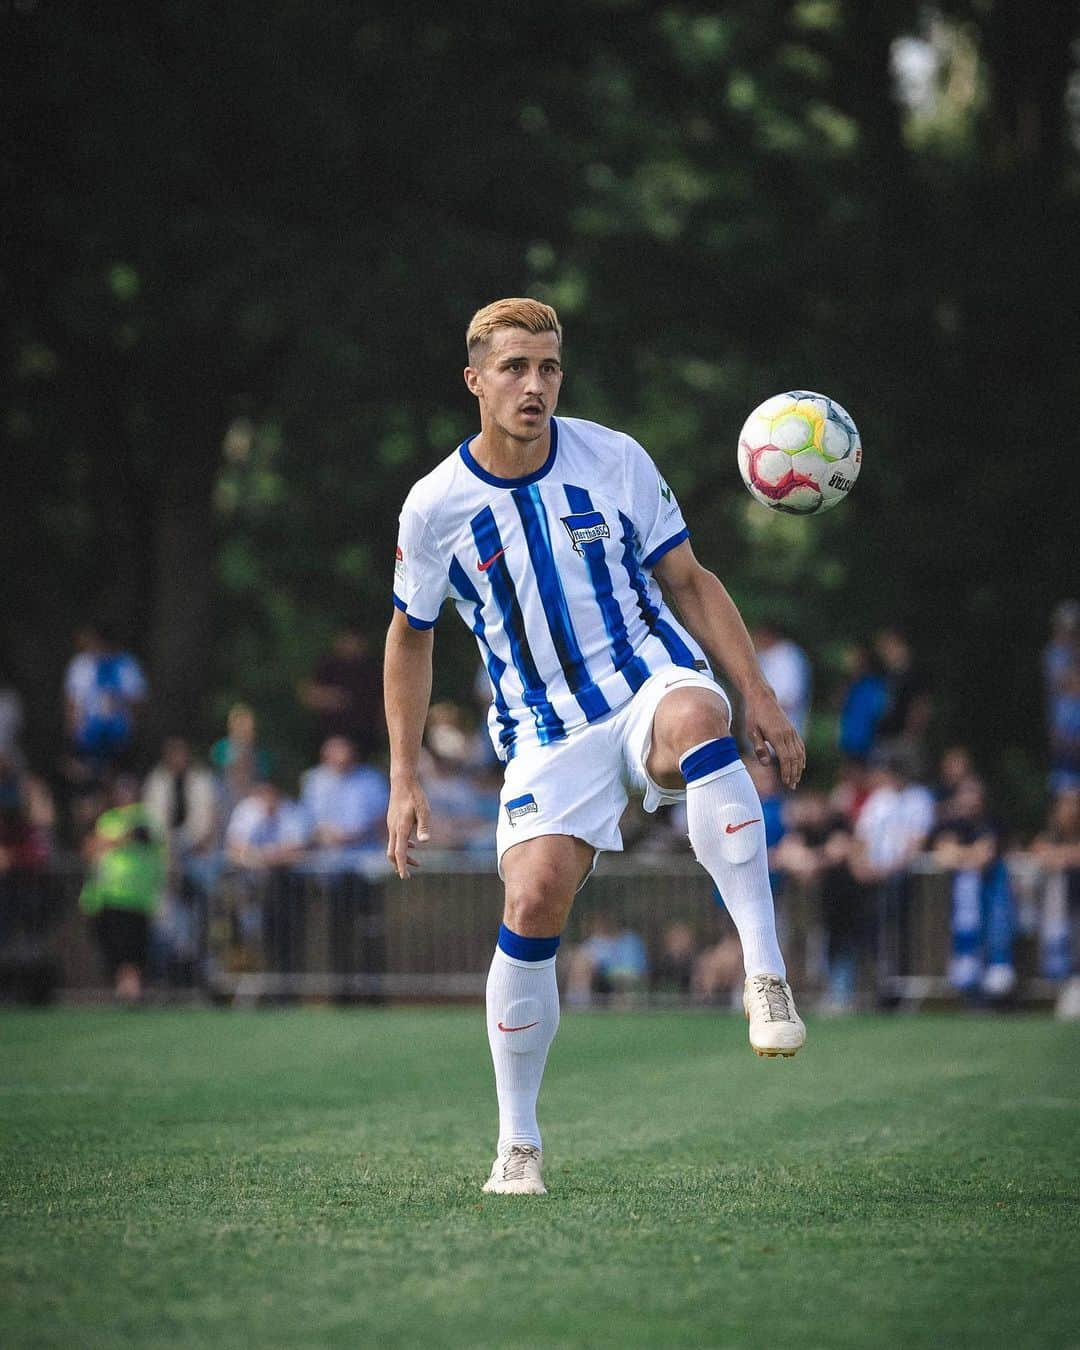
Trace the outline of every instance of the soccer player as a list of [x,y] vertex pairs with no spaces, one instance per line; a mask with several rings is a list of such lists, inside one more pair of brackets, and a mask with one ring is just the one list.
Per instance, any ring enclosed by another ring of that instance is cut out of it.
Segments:
[[[498,300],[477,312],[468,327],[465,383],[478,402],[481,429],[412,487],[401,512],[392,619],[386,642],[385,691],[391,758],[388,856],[403,880],[417,864],[418,846],[429,837],[429,808],[418,779],[418,760],[432,680],[433,625],[447,596],[475,634],[493,687],[488,729],[506,769],[496,843],[506,905],[487,985],[487,1022],[501,1119],[496,1157],[485,1192],[544,1195],[536,1105],[545,1062],[560,1019],[554,957],[575,893],[587,878],[600,851],[622,849],[618,825],[630,789],[643,790],[646,810],[686,798],[690,845],[716,883],[741,938],[746,976],[744,999],[751,1045],[759,1054],[791,1056],[805,1043],[777,940],[760,801],[731,736],[731,707],[708,664],[722,666],[743,696],[747,732],[762,763],[774,748],[784,784],[794,789],[805,767],[805,747],[761,674],[747,630],[723,584],[695,560],[678,503],[650,457],[632,437],[586,421],[554,416],[563,379],[561,327],[554,309],[533,299]],[[681,623],[664,600],[661,584],[677,608]]]

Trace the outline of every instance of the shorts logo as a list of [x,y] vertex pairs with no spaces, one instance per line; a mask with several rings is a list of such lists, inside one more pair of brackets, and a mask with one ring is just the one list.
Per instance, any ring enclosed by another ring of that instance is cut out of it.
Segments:
[[529,793],[510,800],[505,805],[509,823],[512,827],[519,820],[531,814],[538,813],[538,805],[533,795]]
[[610,529],[601,513],[597,511],[593,511],[560,518],[568,532],[575,552],[583,556],[585,545],[603,539],[610,539]]

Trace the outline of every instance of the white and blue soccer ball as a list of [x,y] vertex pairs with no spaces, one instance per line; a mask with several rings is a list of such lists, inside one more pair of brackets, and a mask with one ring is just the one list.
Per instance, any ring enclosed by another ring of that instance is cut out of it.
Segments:
[[856,481],[861,466],[862,446],[856,425],[844,408],[829,396],[809,391],[795,390],[773,396],[756,407],[745,422],[739,437],[738,462],[744,483],[754,498],[772,510],[791,514],[808,515],[831,509],[846,497]]

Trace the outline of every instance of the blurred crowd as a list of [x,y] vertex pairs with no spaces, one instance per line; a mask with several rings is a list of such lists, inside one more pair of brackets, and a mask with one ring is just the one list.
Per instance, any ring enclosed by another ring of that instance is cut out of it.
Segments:
[[[286,782],[254,708],[240,701],[230,707],[219,739],[201,747],[182,734],[167,735],[147,764],[143,728],[152,693],[140,662],[103,626],[81,629],[62,685],[64,755],[52,774],[27,763],[21,748],[23,698],[0,671],[0,950],[25,926],[30,879],[45,876],[58,858],[78,853],[87,872],[80,905],[92,924],[117,997],[138,1000],[148,971],[196,983],[205,947],[209,898],[224,884],[239,898],[231,911],[270,969],[285,969],[303,933],[295,881],[314,872],[329,882],[332,964],[346,970],[359,944],[377,966],[372,877],[382,870],[388,795],[380,661],[362,630],[345,628],[295,693],[310,722],[311,762],[295,781]],[[783,793],[774,770],[749,761],[762,801],[779,912],[810,891],[819,897],[820,960],[825,1007],[839,1011],[856,1006],[892,915],[903,912],[913,875],[928,867],[948,873],[952,892],[950,983],[974,1001],[1007,1000],[1017,985],[1017,935],[1037,929],[1040,973],[1062,981],[1074,972],[1073,934],[1080,883],[1080,602],[1058,604],[1043,656],[1048,811],[1036,837],[1020,838],[1006,812],[997,811],[971,752],[960,744],[933,756],[934,691],[904,632],[891,626],[849,649],[845,681],[834,701],[837,770],[829,782],[811,776],[795,796]],[[569,1002],[580,1005],[624,990],[665,985],[704,1002],[722,1000],[740,983],[736,936],[700,947],[687,924],[671,923],[655,952],[608,913],[594,913],[589,934],[565,963]],[[492,856],[502,772],[483,728],[489,693],[481,670],[469,705],[436,701],[427,720],[420,771],[432,807],[432,850]],[[753,635],[763,669],[790,718],[805,735],[815,698],[812,662],[790,633],[764,624]],[[622,821],[627,851],[654,855],[685,850],[685,818],[678,806],[648,817],[635,802]]]

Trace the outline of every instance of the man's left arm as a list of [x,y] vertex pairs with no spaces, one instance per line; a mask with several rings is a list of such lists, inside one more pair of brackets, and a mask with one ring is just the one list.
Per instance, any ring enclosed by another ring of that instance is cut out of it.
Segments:
[[750,636],[734,602],[719,579],[698,562],[687,540],[663,554],[652,570],[675,605],[686,627],[704,649],[713,664],[722,668],[741,694],[745,710],[747,732],[759,761],[765,765],[772,761],[766,742],[772,745],[777,757],[782,781],[789,789],[797,786],[807,761],[802,739],[782,710],[773,691],[762,674]]

